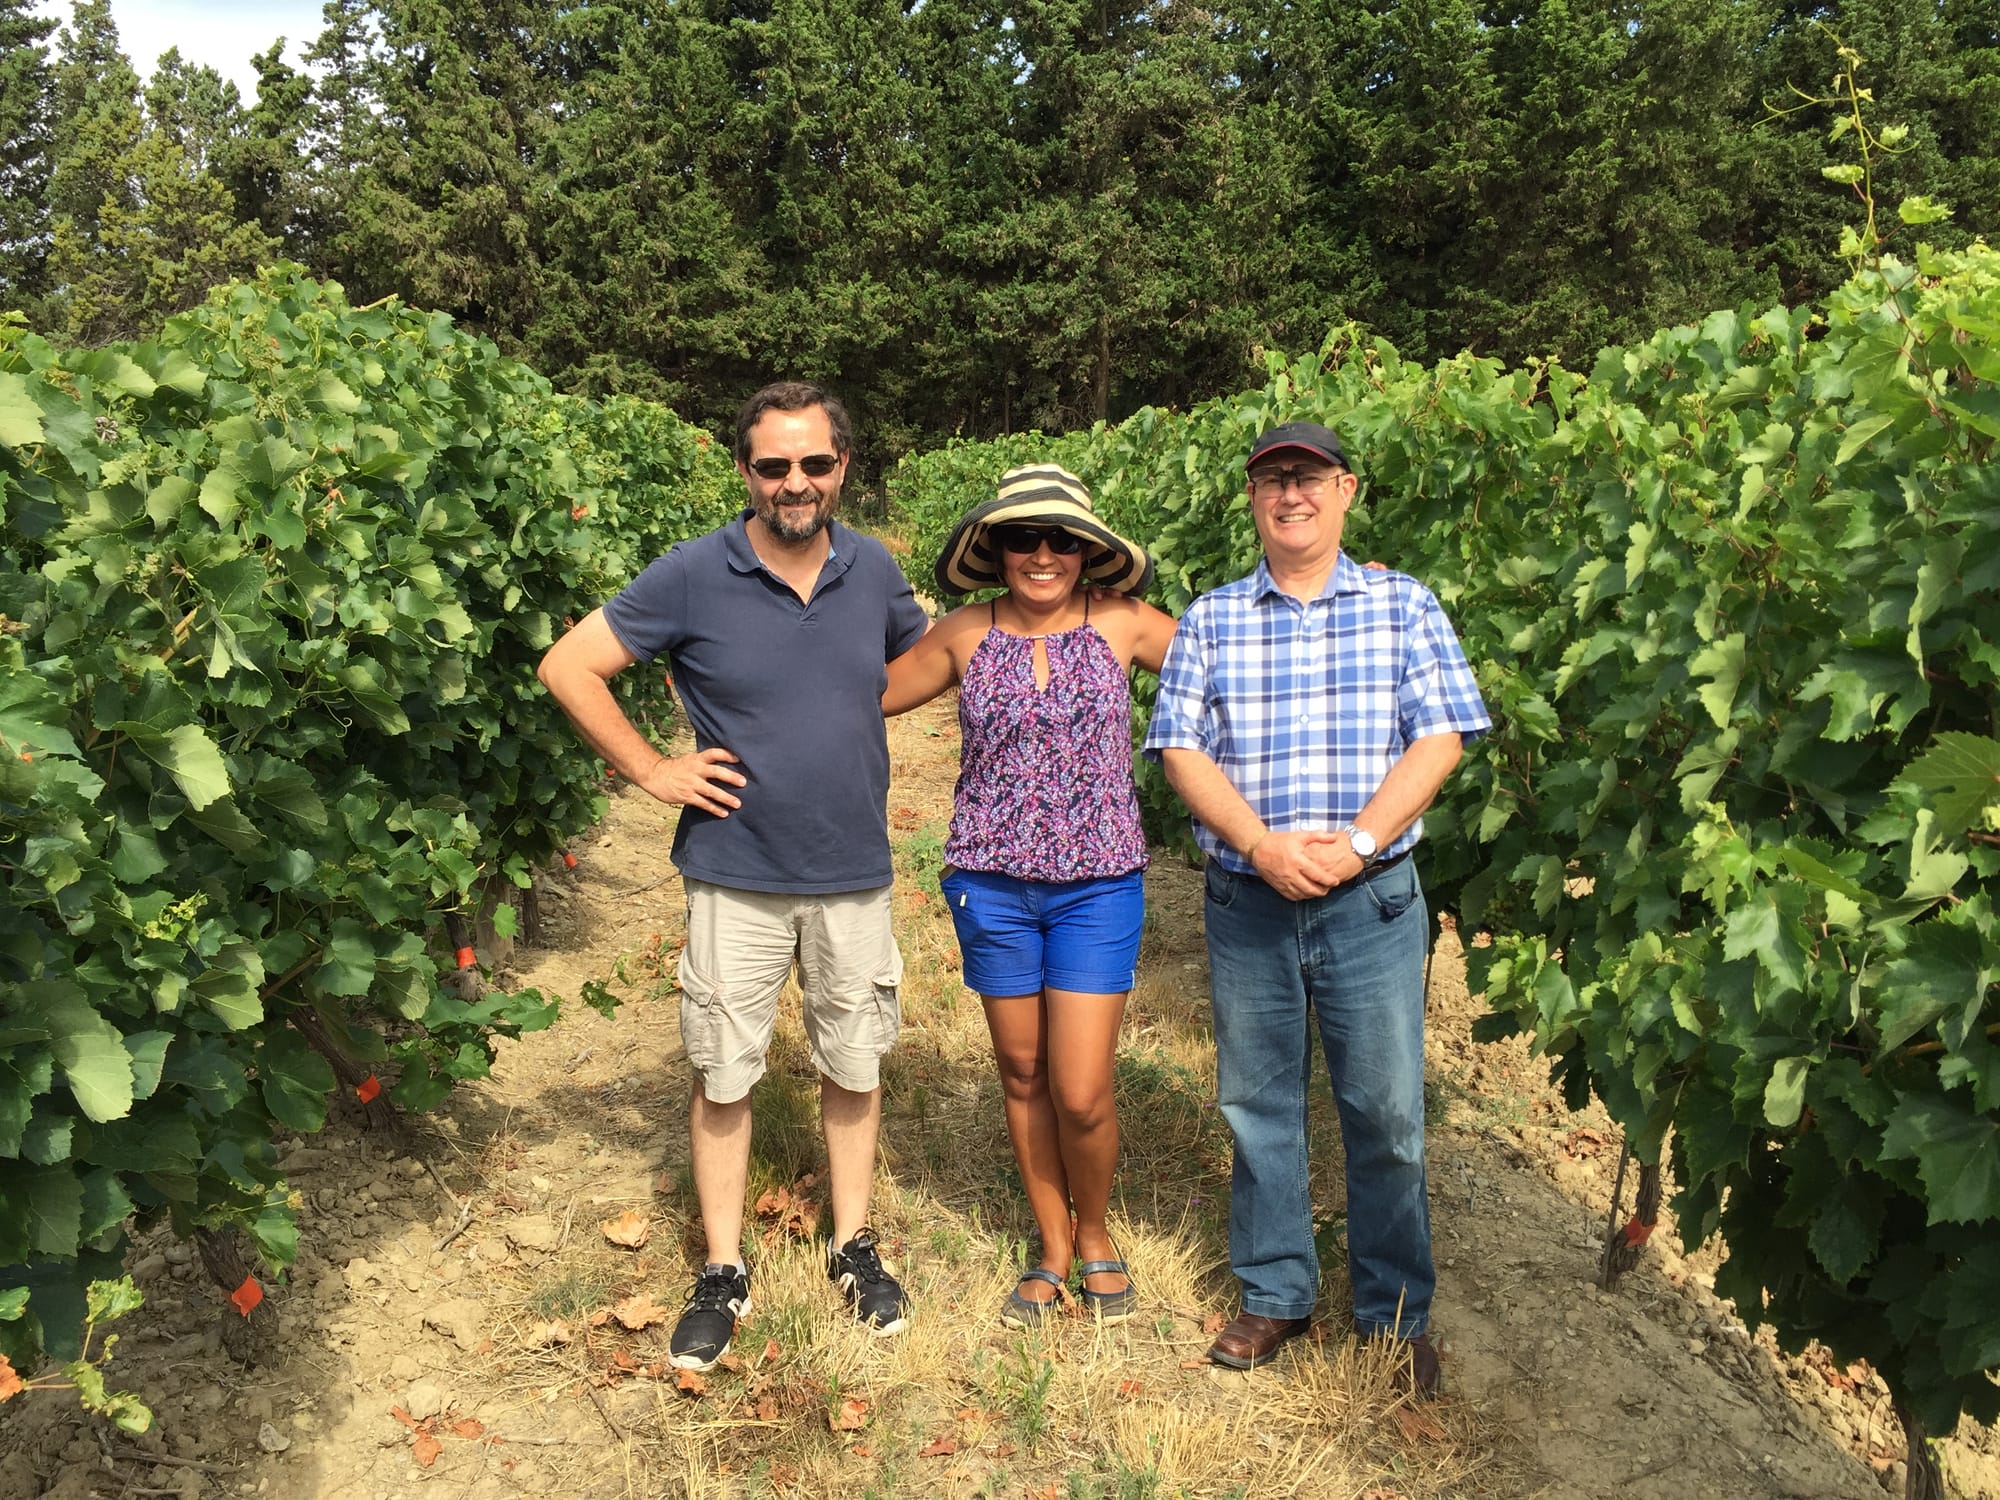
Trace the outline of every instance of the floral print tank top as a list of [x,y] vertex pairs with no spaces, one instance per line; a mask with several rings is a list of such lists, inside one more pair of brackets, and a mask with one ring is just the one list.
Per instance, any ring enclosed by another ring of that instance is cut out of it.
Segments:
[[1052,883],[1127,874],[1147,864],[1133,777],[1130,687],[1111,647],[1087,620],[1070,630],[1043,637],[1049,671],[1046,689],[1035,684],[1034,639],[991,628],[974,650],[960,684],[961,768],[944,859],[953,866]]

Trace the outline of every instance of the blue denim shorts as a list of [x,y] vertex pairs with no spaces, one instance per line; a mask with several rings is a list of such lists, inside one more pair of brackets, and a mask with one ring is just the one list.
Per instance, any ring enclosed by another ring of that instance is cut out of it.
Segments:
[[1052,988],[1087,994],[1124,994],[1133,987],[1144,909],[1142,872],[1061,883],[1035,882],[991,872],[953,869],[940,883],[957,931],[966,986],[985,997],[1021,997]]

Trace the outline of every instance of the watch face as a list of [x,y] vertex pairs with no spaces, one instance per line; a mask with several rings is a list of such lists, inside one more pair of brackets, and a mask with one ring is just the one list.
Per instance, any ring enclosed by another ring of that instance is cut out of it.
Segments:
[[1364,860],[1372,859],[1377,851],[1377,845],[1372,835],[1358,828],[1354,828],[1349,831],[1350,844],[1357,856]]

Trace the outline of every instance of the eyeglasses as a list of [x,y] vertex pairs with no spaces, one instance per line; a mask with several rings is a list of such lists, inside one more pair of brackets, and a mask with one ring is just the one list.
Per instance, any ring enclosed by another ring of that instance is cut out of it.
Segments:
[[839,466],[840,460],[837,455],[823,453],[809,455],[796,460],[779,457],[767,457],[750,461],[747,466],[757,476],[768,481],[786,480],[795,464],[807,477],[818,478],[828,476]]
[[1262,470],[1249,476],[1253,495],[1261,501],[1281,497],[1289,485],[1296,484],[1301,494],[1309,498],[1314,497],[1341,471],[1329,468],[1301,469],[1295,466],[1273,470]]
[[998,546],[1008,553],[1019,555],[1031,555],[1045,543],[1053,554],[1067,556],[1079,553],[1085,544],[1082,537],[1057,527],[1039,527],[1020,525],[1008,525],[994,528],[992,535]]

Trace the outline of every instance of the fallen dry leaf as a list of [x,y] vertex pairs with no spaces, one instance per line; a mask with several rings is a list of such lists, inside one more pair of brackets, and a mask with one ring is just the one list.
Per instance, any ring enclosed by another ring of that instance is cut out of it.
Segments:
[[701,1372],[683,1369],[676,1372],[675,1383],[678,1389],[685,1394],[699,1397],[707,1392],[707,1379]]
[[20,1377],[5,1355],[0,1355],[0,1403],[10,1399],[25,1390],[25,1383]]
[[1010,1441],[1002,1440],[994,1448],[994,1456],[999,1459],[1005,1459],[1012,1456],[1017,1450],[1016,1446]]
[[760,1366],[774,1362],[779,1358],[782,1352],[780,1344],[774,1339],[768,1339],[759,1362]]
[[610,1320],[611,1314],[608,1309],[597,1309],[587,1316],[586,1321],[589,1327],[602,1327]]
[[745,1367],[742,1359],[733,1349],[723,1353],[718,1362],[724,1368],[732,1372],[739,1372]]
[[451,1431],[460,1438],[471,1440],[480,1438],[484,1433],[483,1424],[475,1419],[468,1418],[459,1420],[451,1424]]
[[662,1308],[647,1293],[637,1293],[612,1306],[610,1312],[627,1331],[639,1331],[656,1323],[664,1323],[670,1316],[669,1310]]
[[784,1188],[768,1189],[760,1194],[753,1205],[753,1212],[760,1217],[777,1217],[785,1213],[791,1206],[792,1201],[790,1191]]
[[630,1371],[635,1371],[639,1368],[637,1359],[627,1350],[619,1347],[612,1355],[612,1363],[621,1370]]
[[1192,1358],[1184,1359],[1179,1362],[1179,1367],[1183,1369],[1197,1369],[1207,1365],[1211,1362],[1205,1358]]
[[412,1443],[413,1456],[419,1465],[426,1468],[431,1467],[442,1450],[442,1443],[430,1433],[419,1433]]
[[755,1409],[756,1415],[759,1421],[768,1423],[777,1421],[779,1416],[777,1404],[773,1398],[767,1395],[757,1399]]
[[958,1450],[958,1444],[955,1438],[948,1435],[941,1435],[928,1445],[919,1450],[919,1457],[937,1457],[954,1455]]
[[1394,1409],[1394,1415],[1406,1443],[1414,1445],[1420,1441],[1440,1442],[1446,1440],[1447,1434],[1440,1424],[1426,1411],[1406,1405],[1400,1405]]
[[1129,1400],[1140,1396],[1144,1390],[1144,1382],[1133,1377],[1120,1381],[1117,1391],[1120,1398]]
[[650,1217],[637,1210],[627,1210],[615,1217],[601,1221],[599,1227],[604,1237],[612,1243],[626,1248],[637,1249],[646,1244],[652,1227]]
[[856,1443],[849,1450],[855,1457],[870,1458],[874,1456],[871,1448],[866,1443]]
[[479,1355],[491,1354],[495,1347],[494,1341],[488,1337],[480,1340],[476,1346],[474,1352]]
[[1226,1325],[1228,1320],[1220,1313],[1212,1313],[1203,1320],[1202,1329],[1204,1333],[1213,1335],[1221,1332]]
[[571,1342],[573,1335],[567,1324],[560,1320],[554,1320],[539,1325],[532,1331],[527,1340],[528,1347],[537,1348],[564,1345]]
[[839,1431],[858,1430],[864,1425],[869,1404],[861,1398],[848,1397],[842,1400],[838,1412],[829,1412],[829,1423],[832,1430]]

